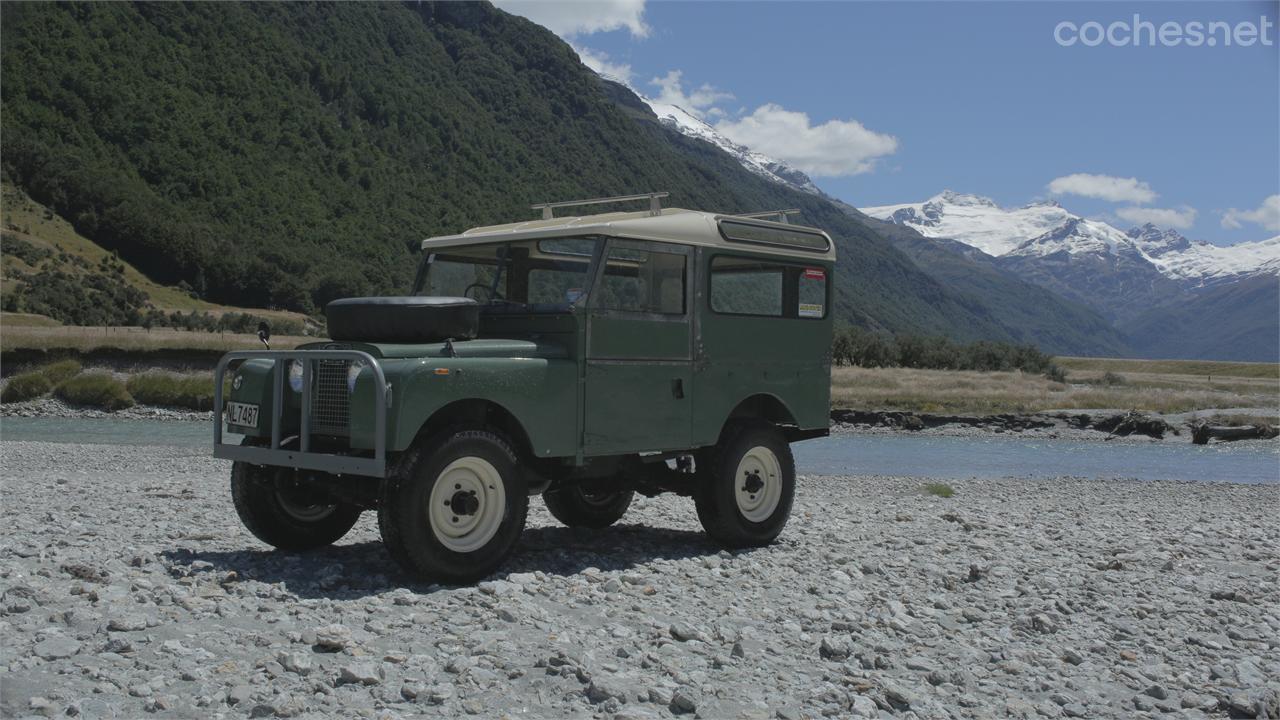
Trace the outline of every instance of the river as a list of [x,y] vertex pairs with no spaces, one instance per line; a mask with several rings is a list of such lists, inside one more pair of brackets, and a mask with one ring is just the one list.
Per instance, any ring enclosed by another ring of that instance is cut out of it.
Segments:
[[[1280,484],[1280,442],[1260,441],[1195,446],[1188,442],[1078,441],[1024,437],[1014,434],[977,437],[950,437],[908,434],[898,435],[869,435],[844,434],[797,443],[794,448],[799,474],[890,475],[946,479],[1019,477],[1072,477]],[[0,441],[16,440],[145,446],[152,445],[207,447],[213,439],[209,423],[141,420],[118,420],[10,417],[0,420]],[[227,436],[227,441],[238,442],[237,436]]]

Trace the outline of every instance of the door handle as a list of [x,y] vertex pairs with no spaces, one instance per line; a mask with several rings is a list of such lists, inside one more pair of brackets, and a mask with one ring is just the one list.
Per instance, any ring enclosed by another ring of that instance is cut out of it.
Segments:
[[672,380],[672,394],[675,399],[684,399],[683,379],[677,378]]

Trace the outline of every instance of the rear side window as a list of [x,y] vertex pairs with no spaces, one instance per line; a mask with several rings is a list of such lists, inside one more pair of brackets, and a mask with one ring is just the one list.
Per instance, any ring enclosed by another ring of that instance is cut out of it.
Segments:
[[713,311],[721,314],[816,319],[825,318],[827,313],[828,279],[825,268],[797,265],[722,255],[712,258],[710,273],[710,304]]
[[769,316],[781,317],[783,313],[783,266],[719,256],[713,259],[711,268],[710,299],[712,309],[717,312],[728,314]]
[[686,306],[686,255],[650,250],[639,244],[613,241],[608,252],[601,288],[600,306],[604,309],[649,314],[684,315]]

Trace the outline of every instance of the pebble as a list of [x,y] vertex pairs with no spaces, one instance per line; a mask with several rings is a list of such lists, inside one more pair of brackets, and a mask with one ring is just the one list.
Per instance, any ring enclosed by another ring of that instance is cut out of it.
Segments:
[[59,636],[55,636],[39,642],[33,648],[34,655],[46,661],[52,661],[71,657],[79,652],[81,644],[73,639]]
[[382,673],[373,663],[361,662],[345,664],[339,671],[338,684],[353,683],[367,685],[375,685],[382,681]]
[[140,631],[147,629],[147,621],[146,617],[140,614],[129,614],[120,617],[112,618],[108,624],[108,630],[127,632]]
[[344,626],[339,624],[331,624],[314,629],[315,640],[313,645],[319,650],[325,652],[338,652],[344,650],[352,641],[352,632]]
[[1129,718],[1144,713],[1255,717],[1280,715],[1273,679],[1279,675],[1280,531],[1272,520],[1275,486],[1080,480],[949,480],[958,493],[944,505],[920,492],[920,477],[802,477],[791,522],[777,543],[764,549],[722,551],[706,541],[687,497],[637,498],[623,523],[601,531],[566,530],[533,498],[527,531],[508,568],[470,588],[411,581],[398,570],[379,543],[375,517],[368,513],[337,546],[303,554],[272,552],[240,527],[227,494],[228,465],[200,449],[3,441],[0,448],[5,479],[0,558],[0,634],[9,653],[0,669],[0,716],[148,717],[173,715],[349,718],[438,717],[730,718],[1047,717]]

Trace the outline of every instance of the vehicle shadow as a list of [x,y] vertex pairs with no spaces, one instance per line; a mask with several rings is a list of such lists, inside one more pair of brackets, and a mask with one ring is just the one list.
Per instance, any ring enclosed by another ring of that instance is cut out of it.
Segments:
[[[301,598],[356,599],[402,588],[418,594],[431,594],[451,587],[416,580],[394,563],[380,541],[365,541],[326,547],[303,553],[287,553],[270,549],[213,550],[171,549],[161,553],[173,576],[236,573],[234,582],[248,580],[282,584],[285,590]],[[656,559],[676,559],[715,555],[721,550],[700,532],[660,528],[630,524],[621,524],[598,530],[546,527],[526,529],[516,550],[499,571],[484,580],[503,580],[512,574],[540,571],[551,576],[573,575],[591,567],[604,571],[626,570]]]

